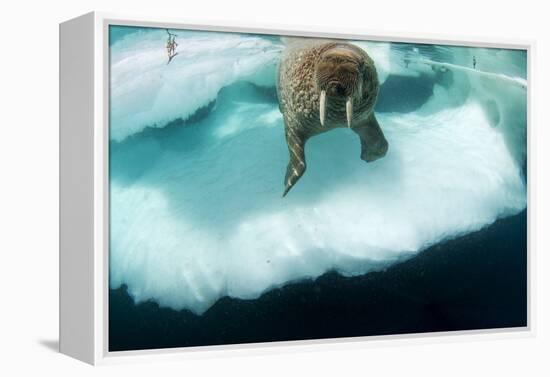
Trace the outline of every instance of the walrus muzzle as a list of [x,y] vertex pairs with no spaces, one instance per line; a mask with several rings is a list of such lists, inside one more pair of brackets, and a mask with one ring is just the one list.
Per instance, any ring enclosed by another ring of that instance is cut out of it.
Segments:
[[[322,90],[320,94],[319,109],[320,122],[322,126],[325,126],[326,106],[326,90]],[[346,116],[348,128],[351,128],[351,124],[353,117],[353,103],[351,95],[346,101]]]
[[345,108],[347,125],[351,129],[353,117],[353,100],[356,95],[360,95],[362,78],[361,69],[361,57],[355,52],[348,48],[338,47],[330,50],[324,53],[317,65],[316,73],[317,79],[317,86],[320,90],[319,97],[319,115],[321,126],[325,126],[327,108],[332,107],[328,102],[334,102],[342,103],[345,98]]

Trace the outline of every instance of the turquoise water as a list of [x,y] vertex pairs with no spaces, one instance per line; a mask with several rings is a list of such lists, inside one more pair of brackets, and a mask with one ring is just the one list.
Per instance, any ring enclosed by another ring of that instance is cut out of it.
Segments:
[[284,45],[278,38],[244,34],[176,31],[178,55],[167,65],[165,29],[113,27],[110,42],[110,197],[111,207],[110,288],[125,286],[136,303],[151,300],[166,307],[202,314],[222,297],[253,299],[277,287],[335,271],[344,276],[357,276],[385,268],[410,258],[431,245],[482,229],[500,218],[515,215],[526,208],[525,162],[526,140],[526,53],[522,51],[355,41],[375,60],[381,85],[376,115],[390,145],[387,156],[369,165],[359,159],[360,145],[355,133],[341,128],[316,137],[307,144],[308,171],[288,196],[281,198],[288,155],[275,89],[276,67]]

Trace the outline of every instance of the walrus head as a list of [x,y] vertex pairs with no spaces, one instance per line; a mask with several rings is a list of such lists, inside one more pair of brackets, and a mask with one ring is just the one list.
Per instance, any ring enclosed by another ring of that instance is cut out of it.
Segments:
[[315,74],[316,85],[319,92],[319,113],[321,125],[324,126],[327,106],[327,102],[345,104],[346,116],[348,127],[351,127],[353,116],[353,107],[354,101],[362,97],[363,87],[363,83],[365,79],[365,57],[357,51],[356,47],[343,42],[342,44],[336,44],[322,53],[316,65]]

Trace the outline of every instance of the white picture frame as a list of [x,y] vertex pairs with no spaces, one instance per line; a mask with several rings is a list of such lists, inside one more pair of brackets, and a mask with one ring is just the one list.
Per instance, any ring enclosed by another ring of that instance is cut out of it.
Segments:
[[[147,359],[217,356],[228,353],[256,353],[275,352],[287,352],[297,349],[314,349],[376,345],[393,342],[457,341],[460,333],[460,340],[472,340],[485,337],[533,336],[533,258],[532,243],[528,241],[528,326],[514,329],[478,330],[413,335],[398,335],[217,346],[212,346],[113,352],[108,352],[108,256],[109,250],[108,129],[109,125],[108,108],[108,29],[110,25],[121,25],[193,30],[220,31],[377,41],[405,42],[519,49],[527,50],[528,80],[527,101],[528,169],[531,165],[532,126],[531,121],[532,107],[531,94],[533,41],[498,40],[482,38],[477,39],[429,35],[377,33],[373,31],[296,27],[276,25],[243,25],[235,23],[212,24],[167,18],[153,18],[93,12],[60,24],[60,352],[91,364],[102,364]],[[530,240],[533,212],[528,210],[528,240]],[[531,204],[531,183],[528,175],[528,209]]]

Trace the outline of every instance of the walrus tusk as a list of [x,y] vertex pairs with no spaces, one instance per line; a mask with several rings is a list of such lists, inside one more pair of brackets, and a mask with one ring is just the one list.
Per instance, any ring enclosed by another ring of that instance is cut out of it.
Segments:
[[326,110],[326,91],[324,90],[322,90],[320,94],[319,110],[320,122],[322,126],[324,126]]
[[349,96],[346,102],[346,113],[348,128],[351,128],[351,124],[353,116],[353,109],[352,98],[350,97]]

